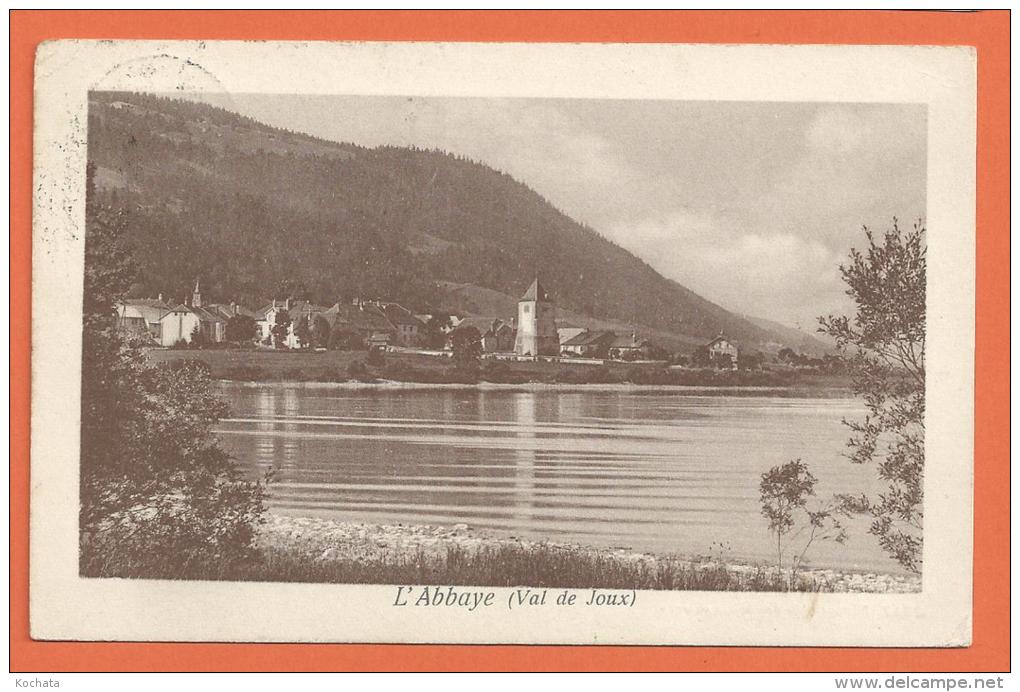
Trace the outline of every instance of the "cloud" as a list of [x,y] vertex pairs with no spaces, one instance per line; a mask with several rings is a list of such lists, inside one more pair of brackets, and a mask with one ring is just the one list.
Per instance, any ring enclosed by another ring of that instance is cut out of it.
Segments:
[[479,160],[520,180],[574,219],[587,224],[672,278],[733,310],[789,322],[811,323],[814,317],[846,304],[837,265],[862,238],[861,225],[882,228],[895,216],[907,221],[925,214],[926,110],[917,104],[853,104],[644,101],[581,99],[524,99],[288,96],[244,95],[237,97],[237,108],[264,121],[335,140],[370,146],[389,145],[437,148]]
[[816,316],[846,309],[847,305],[838,271],[841,255],[818,241],[783,232],[766,234],[734,227],[730,221],[689,210],[679,210],[667,215],[613,228],[612,236],[626,248],[644,258],[663,275],[678,281],[701,295],[730,309],[757,316],[762,316],[812,329]]

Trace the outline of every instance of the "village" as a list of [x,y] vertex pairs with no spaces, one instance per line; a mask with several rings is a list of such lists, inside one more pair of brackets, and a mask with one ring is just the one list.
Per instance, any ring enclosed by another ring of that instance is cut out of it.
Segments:
[[[117,304],[118,326],[124,335],[146,346],[173,349],[191,348],[246,347],[275,350],[358,350],[411,353],[450,357],[458,343],[474,344],[482,358],[499,360],[546,361],[596,365],[608,361],[667,363],[688,361],[634,332],[624,333],[603,329],[591,329],[557,322],[553,298],[537,277],[518,301],[517,318],[506,319],[450,314],[417,314],[395,302],[357,298],[328,306],[290,298],[276,299],[255,310],[237,303],[205,303],[199,279],[189,299],[176,304],[162,297],[124,299]],[[697,349],[692,357],[693,364],[735,369],[741,361],[740,348],[721,333]]]

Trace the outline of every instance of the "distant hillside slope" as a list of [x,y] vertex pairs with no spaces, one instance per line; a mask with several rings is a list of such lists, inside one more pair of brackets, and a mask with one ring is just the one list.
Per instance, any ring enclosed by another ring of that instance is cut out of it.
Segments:
[[835,352],[835,344],[833,340],[824,334],[814,334],[798,328],[788,326],[768,319],[745,316],[748,320],[775,335],[778,343],[790,348],[799,353],[818,355]]
[[720,332],[751,346],[783,340],[780,335],[731,313],[662,276],[638,258],[564,215],[527,186],[482,164],[441,152],[389,147],[369,149],[277,129],[212,106],[154,96],[122,93],[97,93],[90,96],[88,148],[100,201],[129,211],[134,254],[143,271],[135,294],[186,296],[198,276],[210,299],[258,301],[288,292],[325,303],[357,294],[399,300],[420,311],[439,304],[445,297],[437,282],[469,284],[516,298],[538,274],[564,311],[599,319],[616,320],[689,336],[692,343]]

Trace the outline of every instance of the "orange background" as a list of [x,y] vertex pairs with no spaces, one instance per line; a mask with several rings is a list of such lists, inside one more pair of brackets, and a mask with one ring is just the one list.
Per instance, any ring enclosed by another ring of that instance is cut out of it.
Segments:
[[[1006,671],[1009,667],[1009,11],[971,13],[803,11],[593,12],[561,11],[360,11],[356,12],[234,11],[15,11],[10,14],[11,107],[11,323],[20,327],[11,330],[10,605],[11,671],[196,670],[533,670]],[[965,650],[789,648],[318,645],[36,642],[28,637],[29,403],[31,281],[32,101],[33,50],[43,39],[78,38],[631,42],[878,44],[972,45],[978,49],[976,391],[975,449],[974,644]]]

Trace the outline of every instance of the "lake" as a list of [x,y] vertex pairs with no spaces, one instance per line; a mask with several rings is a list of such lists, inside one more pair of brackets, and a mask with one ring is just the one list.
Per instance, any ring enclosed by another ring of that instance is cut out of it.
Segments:
[[[864,407],[853,399],[752,396],[695,396],[679,392],[606,390],[404,389],[221,383],[233,413],[216,427],[217,436],[251,475],[276,467],[270,506],[275,513],[370,523],[450,525],[460,523],[512,536],[665,553],[718,556],[738,560],[774,560],[774,545],[760,511],[758,489],[761,472],[795,458],[803,458],[818,479],[818,501],[836,492],[873,492],[881,488],[873,467],[854,466],[842,455],[848,432],[840,419],[861,417]],[[897,565],[884,555],[862,521],[856,521],[847,544],[814,543],[807,560],[812,565],[899,573]]]

